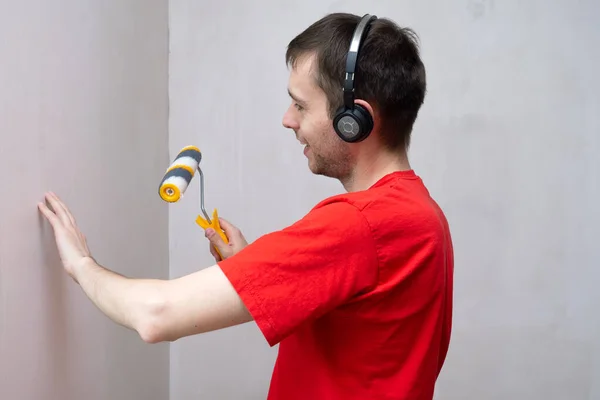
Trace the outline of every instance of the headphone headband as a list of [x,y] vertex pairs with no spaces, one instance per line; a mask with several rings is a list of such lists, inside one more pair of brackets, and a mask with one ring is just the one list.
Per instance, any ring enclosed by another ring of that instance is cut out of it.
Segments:
[[343,87],[343,104],[337,111],[333,120],[334,129],[338,136],[344,141],[349,143],[353,143],[361,141],[367,138],[372,130],[374,125],[373,118],[367,109],[361,105],[354,103],[354,87],[355,71],[362,40],[366,36],[370,23],[378,17],[373,15],[365,14],[356,26],[350,45],[346,61],[346,70]]
[[343,90],[344,104],[346,109],[352,109],[354,106],[354,75],[361,43],[368,30],[370,23],[378,18],[375,15],[365,14],[356,26],[351,42],[346,62],[346,67],[345,80]]

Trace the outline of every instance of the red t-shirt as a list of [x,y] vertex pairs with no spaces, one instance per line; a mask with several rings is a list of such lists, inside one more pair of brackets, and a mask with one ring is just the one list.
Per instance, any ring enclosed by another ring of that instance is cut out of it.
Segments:
[[278,357],[274,368],[268,400],[402,399],[423,400],[433,398],[434,385],[446,356],[449,344],[452,317],[453,251],[447,220],[414,171],[398,171],[385,176],[367,190],[333,196],[319,203],[303,218],[285,229],[264,235],[232,257],[220,262],[220,266],[239,294],[270,345],[279,344]]

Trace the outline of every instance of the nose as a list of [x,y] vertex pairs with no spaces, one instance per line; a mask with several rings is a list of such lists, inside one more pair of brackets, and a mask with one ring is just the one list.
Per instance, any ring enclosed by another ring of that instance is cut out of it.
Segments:
[[296,111],[293,107],[293,105],[290,105],[290,106],[284,114],[282,123],[284,127],[289,128],[287,129],[298,130],[299,128],[299,124],[297,118],[295,118],[295,111]]

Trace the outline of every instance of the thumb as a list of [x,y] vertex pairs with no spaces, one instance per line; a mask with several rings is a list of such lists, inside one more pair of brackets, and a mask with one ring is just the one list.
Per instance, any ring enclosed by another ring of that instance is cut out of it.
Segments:
[[220,235],[212,228],[207,228],[205,231],[205,236],[210,242],[213,245],[218,249],[220,250],[224,250],[227,246],[227,245],[222,239]]

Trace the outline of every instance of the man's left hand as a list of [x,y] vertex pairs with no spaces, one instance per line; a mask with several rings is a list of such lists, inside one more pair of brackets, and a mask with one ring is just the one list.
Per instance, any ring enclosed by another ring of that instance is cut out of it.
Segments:
[[84,235],[79,229],[73,216],[66,205],[60,200],[56,194],[48,192],[45,197],[48,202],[51,206],[53,211],[43,202],[38,203],[38,208],[50,223],[53,229],[56,243],[61,260],[65,270],[75,280],[75,270],[86,262],[93,260]]

